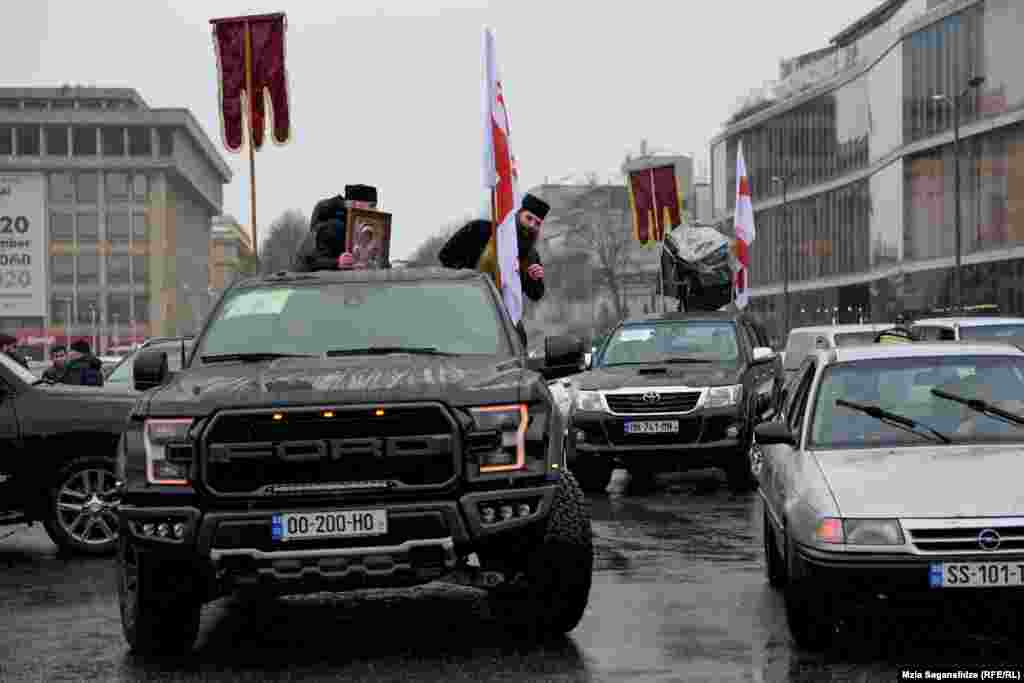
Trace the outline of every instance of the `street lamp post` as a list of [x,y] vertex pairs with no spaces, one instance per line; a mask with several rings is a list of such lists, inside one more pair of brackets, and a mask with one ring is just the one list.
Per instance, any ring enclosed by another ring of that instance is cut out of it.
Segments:
[[90,309],[92,331],[91,340],[91,349],[94,354],[98,354],[99,350],[97,340],[97,311],[94,304],[90,304]]
[[974,89],[980,87],[986,80],[984,76],[975,76],[969,80],[967,86],[953,97],[945,94],[933,95],[932,100],[948,103],[953,108],[954,138],[953,154],[954,160],[955,243],[954,294],[954,309],[958,312],[962,312],[962,238],[960,156],[960,107],[962,99]]
[[783,336],[788,335],[790,326],[790,298],[789,287],[790,253],[789,242],[790,238],[789,211],[787,196],[788,185],[793,176],[788,175],[784,176],[773,176],[771,180],[776,184],[780,184],[782,189],[782,203],[784,218],[784,234],[782,241],[783,259],[783,288],[784,304],[783,327]]
[[120,345],[119,332],[119,313],[114,311],[113,316],[114,325],[113,334],[113,345],[115,346]]

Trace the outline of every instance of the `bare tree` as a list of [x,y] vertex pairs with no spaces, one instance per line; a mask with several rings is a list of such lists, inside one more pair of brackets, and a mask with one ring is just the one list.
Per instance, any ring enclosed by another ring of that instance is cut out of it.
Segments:
[[447,241],[455,232],[469,221],[472,217],[466,217],[461,220],[455,220],[446,225],[437,233],[429,237],[416,248],[405,264],[411,267],[435,267],[440,265],[439,258],[439,253]]
[[628,268],[630,261],[632,235],[629,226],[630,214],[616,207],[614,193],[622,189],[600,184],[596,174],[590,174],[588,180],[589,192],[581,199],[586,205],[570,210],[563,220],[571,226],[568,236],[570,245],[590,251],[592,258],[594,283],[606,286],[611,294],[617,319],[625,317],[624,284],[623,277]]
[[259,268],[262,273],[272,273],[291,269],[298,249],[309,232],[308,219],[302,212],[296,209],[292,209],[285,212],[271,223],[267,236],[261,246],[259,256]]

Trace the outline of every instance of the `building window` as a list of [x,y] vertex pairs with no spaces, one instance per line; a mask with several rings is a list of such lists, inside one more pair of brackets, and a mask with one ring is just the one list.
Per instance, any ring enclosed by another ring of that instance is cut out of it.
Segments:
[[147,176],[142,174],[136,174],[133,179],[133,185],[134,197],[136,201],[146,201],[148,198],[149,182]]
[[58,100],[51,101],[51,110],[69,110],[74,108],[74,104],[73,100],[63,99]]
[[95,322],[98,326],[102,320],[102,311],[100,307],[100,301],[98,296],[94,294],[79,295],[77,299],[76,313],[77,320],[79,324],[88,325],[92,325],[95,317]]
[[130,215],[126,212],[108,212],[106,216],[106,239],[115,246],[128,246],[130,239]]
[[124,127],[105,126],[101,130],[102,148],[104,156],[113,157],[119,157],[124,156],[125,152]]
[[161,128],[159,131],[159,152],[161,157],[169,157],[173,156],[174,148],[174,130],[171,128]]
[[78,126],[73,128],[73,156],[96,156],[97,152],[97,128],[90,126]]
[[138,295],[133,298],[133,320],[137,323],[144,323],[149,322],[150,318],[149,303],[149,297],[145,295]]
[[49,197],[50,201],[69,202],[74,200],[74,178],[72,174],[68,173],[51,173],[49,176]]
[[73,300],[69,297],[53,296],[50,301],[50,318],[53,323],[65,326],[73,320]]
[[133,240],[137,242],[144,242],[150,239],[149,231],[150,232],[147,212],[137,212],[133,214],[132,223],[132,232]]
[[148,263],[146,255],[132,255],[132,281],[136,284],[146,284],[148,280]]
[[79,245],[86,244],[92,245],[99,241],[99,225],[98,214],[94,213],[79,213],[77,216],[77,238]]
[[41,128],[37,125],[26,125],[17,127],[17,151],[19,156],[40,156],[40,148]]
[[129,178],[128,174],[119,172],[106,173],[106,196],[108,201],[115,202],[125,202],[130,201],[131,197],[130,193]]
[[24,109],[28,110],[37,111],[42,111],[47,109],[48,105],[47,101],[43,100],[27,100],[23,102]]
[[96,252],[82,252],[77,257],[77,281],[79,285],[94,285],[99,284],[99,271],[100,265],[99,254]]
[[152,143],[150,129],[147,127],[135,126],[128,128],[129,144],[129,154],[132,156],[152,156]]
[[70,243],[74,243],[74,227],[73,214],[61,212],[52,212],[50,215],[50,240],[53,244],[61,242]]
[[79,109],[88,110],[98,110],[102,108],[102,100],[79,100]]
[[51,281],[55,284],[72,285],[74,282],[74,256],[69,254],[55,254],[51,256]]
[[69,153],[69,142],[68,127],[64,126],[45,126],[44,131],[47,156],[61,156],[66,157]]
[[0,127],[0,155],[13,155],[13,129],[8,126]]
[[118,253],[112,253],[107,255],[107,283],[110,285],[126,285],[130,283],[130,275],[131,259],[128,254]]
[[80,203],[97,203],[99,194],[99,178],[98,173],[92,172],[78,173],[76,180],[77,190],[77,201]]
[[107,298],[107,319],[112,324],[125,325],[131,321],[131,297],[129,294],[117,293],[110,293]]

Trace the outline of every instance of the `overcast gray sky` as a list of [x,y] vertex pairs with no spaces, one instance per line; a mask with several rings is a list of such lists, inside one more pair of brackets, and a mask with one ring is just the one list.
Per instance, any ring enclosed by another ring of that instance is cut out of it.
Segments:
[[400,259],[448,222],[481,208],[481,35],[484,25],[492,26],[510,114],[512,149],[519,159],[522,189],[573,173],[614,174],[628,150],[636,151],[643,137],[653,145],[707,160],[707,147],[739,95],[777,76],[779,59],[825,46],[829,37],[879,4],[881,0],[772,0],[584,2],[573,0],[460,0],[362,0],[355,2],[232,0],[50,1],[30,3],[24,0],[6,31],[4,80],[10,86],[78,84],[136,88],[151,107],[189,107],[236,172],[225,192],[225,210],[248,226],[248,156],[227,153],[220,140],[216,68],[209,18],[286,10],[288,17],[287,56],[295,139],[285,147],[266,146],[257,156],[257,219],[262,227],[291,207],[308,215],[317,199],[339,193],[347,182],[378,185],[382,208],[394,214],[393,256]]

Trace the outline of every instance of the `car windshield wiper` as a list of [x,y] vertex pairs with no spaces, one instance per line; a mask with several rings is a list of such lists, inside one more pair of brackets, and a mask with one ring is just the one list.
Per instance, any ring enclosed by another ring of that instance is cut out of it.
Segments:
[[660,362],[667,364],[692,364],[711,363],[712,361],[708,359],[694,358],[687,358],[683,357],[681,358],[673,358],[661,361]]
[[886,410],[874,405],[857,403],[842,399],[837,399],[835,404],[856,410],[891,425],[899,427],[921,436],[927,435],[948,444],[952,443],[952,438],[925,424],[920,423],[910,418]]
[[962,404],[973,410],[988,416],[1000,418],[1007,422],[1020,426],[1024,426],[1024,417],[1001,409],[989,402],[979,399],[966,398],[958,395],[949,393],[933,387],[931,391],[933,395]]
[[378,346],[353,349],[342,349],[330,350],[326,352],[327,357],[341,356],[370,355],[407,354],[422,355],[449,356],[454,356],[459,354],[441,351],[434,347],[410,347],[396,346],[392,347]]
[[315,358],[320,356],[312,354],[260,352],[250,352],[246,353],[233,353],[204,355],[199,358],[203,363],[229,362],[233,361],[254,362],[284,358]]

